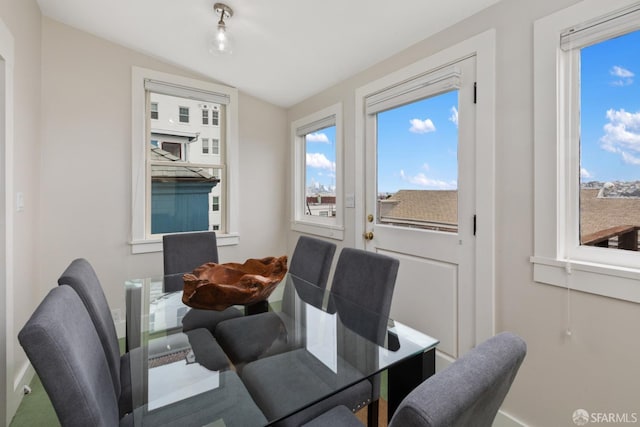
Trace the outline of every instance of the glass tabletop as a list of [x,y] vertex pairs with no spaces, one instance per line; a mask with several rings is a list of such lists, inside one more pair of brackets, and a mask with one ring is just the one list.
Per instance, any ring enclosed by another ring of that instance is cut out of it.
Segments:
[[[346,300],[288,273],[268,299],[268,312],[250,315],[226,321],[212,332],[206,328],[183,331],[182,321],[192,309],[182,303],[182,292],[164,293],[162,279],[139,279],[127,281],[127,342],[131,365],[135,425],[152,425],[169,422],[182,425],[259,426],[274,423],[406,360],[434,349],[439,341],[401,323],[369,311],[355,302]],[[320,375],[328,386],[320,392],[288,402],[276,415],[261,408],[261,396],[260,383],[270,380],[265,375],[276,375],[278,379],[295,370],[301,375]],[[238,362],[237,357],[248,358]]]

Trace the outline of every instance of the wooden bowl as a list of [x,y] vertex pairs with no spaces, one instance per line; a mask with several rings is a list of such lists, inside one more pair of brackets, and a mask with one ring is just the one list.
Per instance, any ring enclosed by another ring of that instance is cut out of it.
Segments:
[[269,257],[259,259],[249,259],[242,264],[234,263],[219,264],[215,263],[207,263],[195,269],[192,273],[183,274],[184,286],[182,299],[183,303],[193,308],[221,311],[232,305],[248,305],[267,299],[287,272],[287,256]]

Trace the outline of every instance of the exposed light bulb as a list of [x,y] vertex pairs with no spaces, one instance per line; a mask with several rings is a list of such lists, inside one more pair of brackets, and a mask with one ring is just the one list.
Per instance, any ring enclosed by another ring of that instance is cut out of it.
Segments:
[[210,48],[210,52],[214,54],[228,54],[232,53],[232,45],[230,36],[227,32],[224,24],[219,24]]
[[233,17],[233,10],[227,6],[221,3],[214,4],[214,9],[220,17],[215,33],[212,38],[209,48],[210,53],[215,54],[231,54],[233,45],[232,40],[228,33],[224,20]]

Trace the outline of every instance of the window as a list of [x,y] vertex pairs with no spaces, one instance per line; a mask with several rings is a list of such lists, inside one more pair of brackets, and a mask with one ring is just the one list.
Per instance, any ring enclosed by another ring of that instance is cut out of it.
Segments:
[[167,142],[163,142],[162,145],[162,150],[163,150],[179,159],[183,158],[182,157],[182,144],[178,143]]
[[203,138],[202,141],[202,154],[209,154],[209,139],[205,138]]
[[219,112],[216,110],[212,110],[211,113],[212,116],[211,123],[214,126],[219,126]]
[[182,123],[189,123],[189,108],[187,107],[179,107],[179,121]]
[[[168,233],[218,229],[218,245],[237,244],[239,240],[237,230],[237,197],[228,198],[237,192],[237,176],[236,167],[238,159],[237,134],[237,90],[219,85],[134,67],[132,91],[134,118],[133,122],[132,195],[132,253],[139,253],[162,251],[161,235]],[[199,123],[189,125],[188,116],[190,109],[198,110],[202,101],[215,105],[219,114],[220,127],[205,132]],[[151,121],[152,103],[165,111],[176,111],[179,116],[177,121],[175,116]],[[213,136],[217,139],[224,156],[202,156],[211,150],[210,143]],[[211,210],[213,197],[217,200],[217,212]],[[197,141],[201,137],[206,143],[202,145]],[[151,142],[160,140],[158,146]]]
[[639,302],[640,298],[640,277],[637,229],[640,225],[640,194],[635,188],[640,179],[640,100],[630,95],[637,84],[634,78],[640,67],[635,51],[640,41],[640,5],[629,2],[626,8],[614,10],[605,2],[587,0],[535,22],[534,76],[535,98],[535,228],[534,277],[536,281]]
[[215,138],[211,140],[211,154],[218,155],[220,154],[220,143],[219,139]]
[[205,109],[203,109],[202,112],[202,123],[203,125],[207,125],[209,121],[209,110]]
[[151,103],[150,109],[151,119],[158,119],[158,104],[156,103]]
[[343,225],[341,176],[339,173],[341,165],[341,119],[342,107],[340,103],[299,120],[292,123],[292,137],[294,144],[294,185],[295,197],[293,209],[293,230],[316,234],[337,239],[343,239]]
[[212,198],[212,206],[211,210],[215,212],[219,211],[220,209],[219,201],[219,197],[215,196],[213,197]]

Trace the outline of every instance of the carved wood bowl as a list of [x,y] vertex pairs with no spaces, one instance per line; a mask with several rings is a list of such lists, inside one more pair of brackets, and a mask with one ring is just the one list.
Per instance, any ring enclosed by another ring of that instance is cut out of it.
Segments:
[[207,263],[195,269],[192,273],[183,274],[184,286],[182,299],[183,303],[193,308],[221,311],[232,305],[248,305],[267,299],[283,278],[287,271],[287,256],[269,257],[259,259],[249,259],[242,264],[234,263],[219,264],[215,263]]

